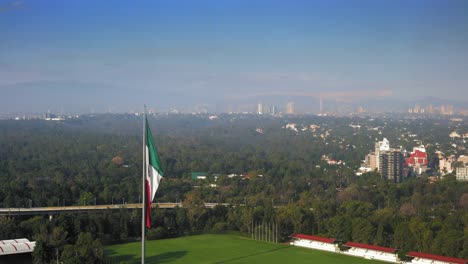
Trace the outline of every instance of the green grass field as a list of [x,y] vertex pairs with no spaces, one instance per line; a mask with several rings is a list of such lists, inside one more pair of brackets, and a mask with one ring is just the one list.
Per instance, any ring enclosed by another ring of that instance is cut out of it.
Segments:
[[[297,247],[281,244],[275,244],[251,240],[243,237],[231,235],[207,235],[209,234],[169,239],[148,241],[146,245],[146,263],[226,263],[230,264],[239,263],[277,263],[281,264],[286,263],[334,263],[339,264],[368,263],[383,263],[344,255]],[[137,242],[135,243],[122,244],[105,247],[105,254],[107,258],[116,262],[121,261],[127,263],[139,263],[141,254],[141,243]]]

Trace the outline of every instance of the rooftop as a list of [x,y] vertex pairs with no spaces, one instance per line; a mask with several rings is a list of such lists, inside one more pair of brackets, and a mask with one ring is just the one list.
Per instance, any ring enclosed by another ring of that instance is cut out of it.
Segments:
[[301,234],[294,234],[290,237],[295,238],[309,240],[322,242],[329,243],[333,243],[337,240],[336,239],[330,238],[328,238],[316,236]]

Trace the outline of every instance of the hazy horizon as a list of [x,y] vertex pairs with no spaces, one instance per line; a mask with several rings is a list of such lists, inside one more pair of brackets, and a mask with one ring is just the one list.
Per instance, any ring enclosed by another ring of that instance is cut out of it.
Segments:
[[368,99],[409,100],[428,97],[435,97],[466,102],[468,97],[468,1],[189,1],[20,1],[0,0],[0,94],[0,112],[62,110],[69,112],[96,110],[127,111],[140,108],[145,103],[161,109],[202,105],[222,109],[260,102],[279,104],[292,100],[310,100],[315,103],[320,96],[331,101],[356,101]]

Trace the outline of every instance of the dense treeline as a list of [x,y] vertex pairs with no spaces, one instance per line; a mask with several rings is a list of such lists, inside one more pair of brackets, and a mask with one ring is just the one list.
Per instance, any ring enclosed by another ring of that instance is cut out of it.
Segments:
[[[172,210],[155,210],[153,220],[156,228],[149,231],[148,237],[159,238],[183,235],[195,231],[212,231],[237,230],[249,233],[252,221],[276,222],[280,224],[281,238],[297,232],[327,236],[343,240],[375,244],[400,248],[402,253],[411,250],[468,258],[468,184],[456,182],[452,175],[432,183],[427,177],[406,179],[403,183],[395,185],[380,179],[378,174],[372,173],[357,177],[352,170],[358,167],[365,154],[372,150],[375,141],[387,137],[393,146],[402,146],[409,149],[421,143],[428,144],[429,158],[434,159],[434,150],[441,150],[448,154],[464,154],[466,142],[448,137],[450,131],[467,131],[467,124],[439,120],[412,120],[300,117],[277,118],[250,116],[222,116],[211,121],[205,116],[169,115],[150,120],[165,172],[165,178],[157,194],[156,200],[170,202],[183,201],[184,208]],[[0,207],[15,207],[125,203],[139,202],[141,174],[141,117],[126,115],[88,116],[59,123],[40,121],[0,121]],[[28,218],[0,218],[0,239],[23,236],[45,241],[45,247],[59,247],[46,242],[54,233],[66,233],[62,245],[69,244],[67,248],[60,246],[60,254],[65,256],[90,239],[102,241],[121,240],[139,237],[139,212],[123,211],[59,216],[50,221],[42,217]],[[189,173],[195,171],[205,171],[211,176],[205,181],[192,181]],[[207,209],[200,206],[204,202],[227,202],[232,206]],[[321,159],[322,154],[346,163],[341,165],[329,165]],[[282,128],[288,123],[295,123],[300,128],[298,132]],[[232,173],[249,175],[250,179],[239,177],[227,178]],[[350,124],[359,124],[361,129],[351,128]],[[44,258],[53,256],[45,249]],[[316,125],[315,132],[308,128],[312,124]],[[41,230],[39,222],[48,227]],[[215,183],[213,174],[220,175]]]

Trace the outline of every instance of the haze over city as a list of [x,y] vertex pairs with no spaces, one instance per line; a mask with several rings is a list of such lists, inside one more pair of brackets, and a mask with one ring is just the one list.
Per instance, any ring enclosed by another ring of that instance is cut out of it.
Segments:
[[122,112],[137,110],[146,102],[159,110],[178,108],[190,109],[200,104],[216,111],[241,110],[261,102],[284,105],[289,101],[308,101],[316,106],[303,105],[304,111],[316,111],[319,96],[329,101],[349,102],[358,101],[415,100],[430,97],[466,102],[468,79],[468,3],[464,1],[188,1],[73,1],[20,1],[1,0],[0,5],[0,112],[44,112],[48,110],[70,112],[111,111]]
[[142,263],[259,263],[434,264],[468,264],[468,0],[137,0],[88,1],[54,0],[0,0],[0,264],[60,263],[65,264]]

